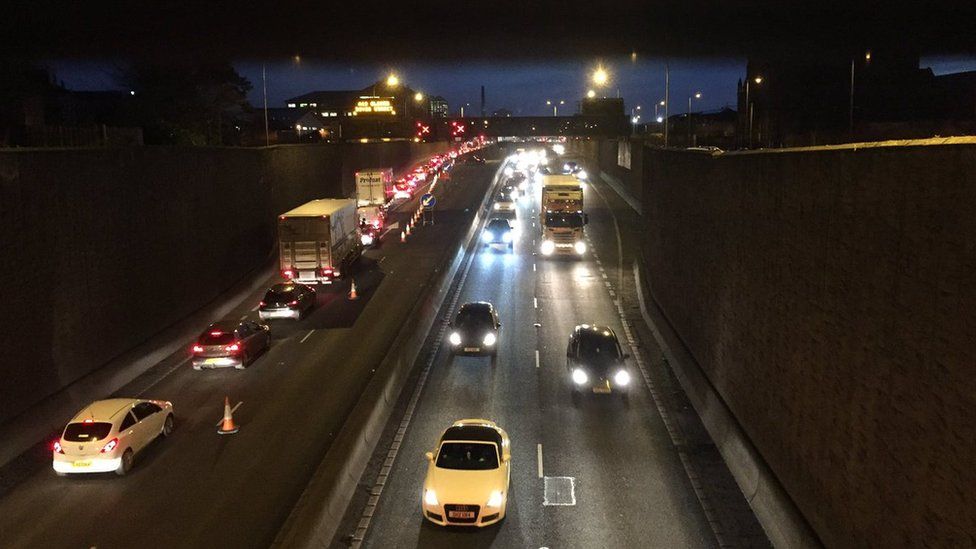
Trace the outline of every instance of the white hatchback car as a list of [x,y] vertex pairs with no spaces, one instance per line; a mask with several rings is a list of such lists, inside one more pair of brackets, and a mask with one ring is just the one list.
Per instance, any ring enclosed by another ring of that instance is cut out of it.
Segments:
[[131,469],[135,455],[160,435],[169,436],[175,427],[171,402],[125,398],[116,398],[93,402],[75,415],[65,428],[60,438],[52,444],[53,468],[58,474],[114,472],[123,476]]
[[443,433],[435,450],[426,454],[429,463],[422,495],[422,511],[425,518],[438,525],[464,525],[481,527],[497,523],[505,517],[511,467],[510,441],[507,433],[491,421],[484,419],[468,419],[457,421]]

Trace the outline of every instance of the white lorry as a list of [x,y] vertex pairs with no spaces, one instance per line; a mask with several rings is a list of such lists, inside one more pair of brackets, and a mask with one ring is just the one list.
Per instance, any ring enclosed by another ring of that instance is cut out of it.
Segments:
[[278,239],[281,275],[287,280],[297,280],[304,283],[330,283],[347,271],[360,258],[363,249],[360,233],[355,199],[317,199],[282,214],[278,217]]
[[542,236],[540,250],[544,256],[559,254],[583,255],[587,248],[584,236],[584,228],[588,221],[588,216],[583,211],[583,190],[580,182],[573,175],[543,175],[540,221]]

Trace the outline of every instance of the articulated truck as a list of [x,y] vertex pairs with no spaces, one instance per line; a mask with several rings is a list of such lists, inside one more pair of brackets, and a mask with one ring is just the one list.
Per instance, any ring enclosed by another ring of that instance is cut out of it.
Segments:
[[286,279],[309,283],[329,284],[344,273],[360,258],[363,249],[359,228],[356,199],[317,199],[278,216],[278,239],[281,275]]
[[543,175],[540,221],[542,234],[540,250],[545,257],[556,254],[582,256],[587,249],[584,237],[584,227],[588,222],[588,216],[583,211],[583,190],[579,181],[571,175]]

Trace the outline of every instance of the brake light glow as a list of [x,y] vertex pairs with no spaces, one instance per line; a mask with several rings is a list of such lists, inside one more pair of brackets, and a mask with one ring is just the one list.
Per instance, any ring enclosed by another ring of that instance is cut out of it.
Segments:
[[82,422],[85,423],[92,423],[94,422],[93,418],[87,418]]
[[58,440],[55,440],[52,445],[52,451],[56,452],[60,454],[64,454],[64,452],[60,443]]
[[287,279],[291,279],[294,278],[294,271],[292,270],[284,270],[282,273],[283,277]]
[[195,353],[200,353],[204,352],[204,350],[202,346],[198,344],[196,344],[192,346],[192,352]]
[[266,302],[262,300],[262,301],[259,302],[259,306],[263,306],[262,307],[266,305]]
[[298,301],[296,300],[294,300],[288,303],[289,308],[290,307],[294,307],[298,305]]
[[118,438],[114,438],[107,443],[106,443],[100,451],[102,453],[107,453],[113,451],[118,445]]
[[223,334],[224,333],[220,330],[213,330],[215,331],[211,331],[210,334],[212,336],[219,336]]
[[240,350],[240,346],[239,342],[235,342],[225,347],[227,351],[235,352]]

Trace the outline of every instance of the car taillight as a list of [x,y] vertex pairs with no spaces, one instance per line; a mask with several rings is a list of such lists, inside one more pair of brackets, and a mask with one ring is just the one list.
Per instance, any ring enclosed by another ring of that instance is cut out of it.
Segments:
[[294,277],[294,271],[289,269],[290,270],[286,270],[282,271],[282,276],[287,279],[293,279]]
[[60,443],[58,440],[55,440],[52,445],[52,450],[57,453],[61,454],[65,454]]
[[325,268],[320,269],[320,275],[324,277],[328,277],[332,275],[334,271],[333,272],[333,268],[327,267]]
[[294,300],[288,303],[289,308],[290,307],[294,307],[298,305],[298,301],[296,300]]
[[240,350],[240,346],[239,342],[235,342],[225,347],[227,351],[236,352]]
[[118,438],[114,438],[107,443],[106,443],[100,451],[102,453],[106,453],[110,452],[115,449],[118,445]]
[[198,344],[196,344],[192,346],[192,352],[195,353],[200,353],[204,352],[204,350],[202,346]]
[[266,306],[266,302],[264,301],[260,301],[259,304],[260,307],[262,307]]

